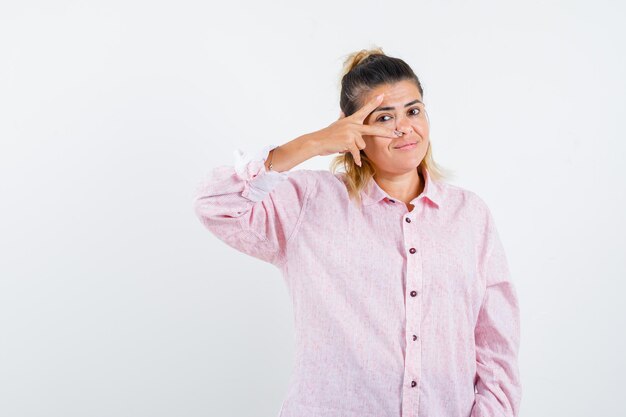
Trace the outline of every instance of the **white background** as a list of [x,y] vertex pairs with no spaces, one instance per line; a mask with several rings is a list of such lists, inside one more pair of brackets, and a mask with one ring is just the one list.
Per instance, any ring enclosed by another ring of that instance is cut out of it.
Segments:
[[[343,57],[354,50],[378,46],[410,64],[424,85],[435,160],[457,173],[451,182],[477,192],[490,205],[506,250],[522,308],[520,363],[523,386],[522,417],[616,417],[626,415],[622,392],[626,384],[625,220],[626,58],[625,4],[618,2],[543,1],[505,2],[282,2],[126,1],[1,2],[0,20],[0,415],[9,417],[276,416],[285,393],[293,358],[292,307],[279,271],[271,265],[234,251],[209,233],[194,215],[192,203],[197,182],[215,166],[234,163],[233,150],[283,143],[331,124],[338,117],[339,79]],[[327,169],[330,156],[311,159],[296,168]]]

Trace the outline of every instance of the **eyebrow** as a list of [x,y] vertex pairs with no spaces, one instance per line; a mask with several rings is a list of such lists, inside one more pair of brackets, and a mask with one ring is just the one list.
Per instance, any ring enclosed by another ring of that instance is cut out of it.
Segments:
[[[386,106],[384,107],[379,107],[372,111],[372,113],[382,111],[390,110],[394,110],[396,108],[392,106]],[[407,107],[417,103],[423,104],[423,102],[418,99],[416,99],[404,105],[404,107]]]

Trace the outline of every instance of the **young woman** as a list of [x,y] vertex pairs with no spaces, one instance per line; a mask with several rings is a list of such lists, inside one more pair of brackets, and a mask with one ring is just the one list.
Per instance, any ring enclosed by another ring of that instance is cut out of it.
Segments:
[[[483,200],[472,191],[447,183],[432,157],[428,120],[420,80],[403,60],[388,56],[379,48],[355,52],[346,60],[340,97],[341,117],[326,128],[303,135],[280,146],[269,145],[252,154],[236,153],[236,165],[213,168],[211,177],[199,185],[194,208],[203,225],[225,243],[242,252],[275,265],[281,270],[294,306],[296,345],[295,365],[280,417],[511,417],[519,415],[521,387],[517,361],[520,335],[519,305],[505,255],[491,212]],[[337,153],[330,170],[290,170],[311,157]]]

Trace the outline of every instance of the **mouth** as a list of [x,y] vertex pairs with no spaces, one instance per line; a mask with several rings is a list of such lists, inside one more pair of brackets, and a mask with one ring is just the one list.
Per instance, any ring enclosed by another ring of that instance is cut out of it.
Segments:
[[412,142],[407,142],[400,145],[394,147],[394,149],[411,149],[416,147],[417,143],[417,141],[410,141]]

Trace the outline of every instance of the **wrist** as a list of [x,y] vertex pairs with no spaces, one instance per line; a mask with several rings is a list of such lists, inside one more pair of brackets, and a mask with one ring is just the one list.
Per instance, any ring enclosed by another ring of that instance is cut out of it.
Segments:
[[314,132],[302,135],[299,139],[302,141],[302,145],[307,155],[307,159],[317,156],[320,156],[319,148],[320,142],[319,136],[316,133],[318,132]]

